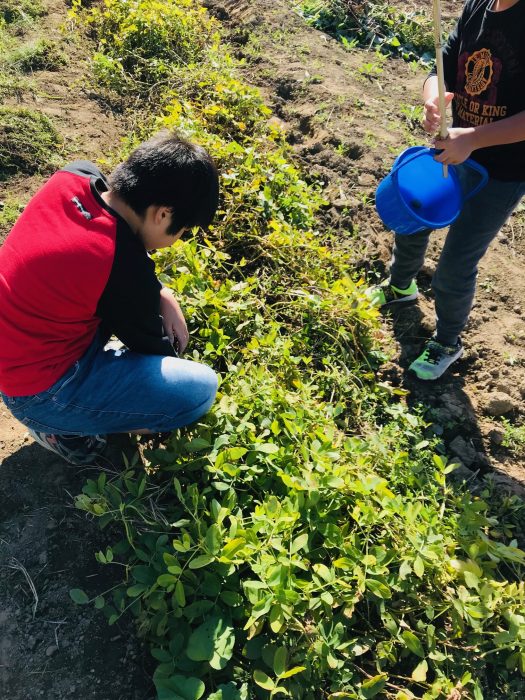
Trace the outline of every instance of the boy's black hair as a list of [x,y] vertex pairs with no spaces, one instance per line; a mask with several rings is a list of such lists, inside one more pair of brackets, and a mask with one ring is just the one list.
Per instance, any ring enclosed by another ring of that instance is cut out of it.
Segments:
[[172,219],[167,233],[175,235],[181,228],[208,227],[214,217],[218,204],[218,173],[214,161],[204,148],[169,132],[163,132],[138,146],[130,155],[126,161],[117,166],[109,178],[110,188],[114,192],[138,214],[142,217],[149,205],[167,206],[172,209]]

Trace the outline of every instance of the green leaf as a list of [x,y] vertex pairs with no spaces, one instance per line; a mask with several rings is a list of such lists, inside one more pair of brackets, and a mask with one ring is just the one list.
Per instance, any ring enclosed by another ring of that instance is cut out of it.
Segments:
[[161,648],[151,648],[151,653],[154,658],[160,662],[164,664],[170,664],[172,661],[172,657],[170,653],[166,650]]
[[275,634],[279,633],[283,625],[284,621],[284,616],[280,605],[276,604],[271,607],[269,619],[271,629]]
[[232,591],[225,590],[221,592],[220,597],[223,602],[227,605],[231,607],[237,607],[243,604],[243,596],[239,593]]
[[200,555],[191,560],[188,566],[191,570],[202,568],[214,561],[215,557],[208,555]]
[[384,688],[386,684],[388,678],[387,674],[380,674],[373,677],[364,682],[361,687],[361,692],[364,698],[368,699],[376,697]]
[[68,592],[71,598],[75,603],[82,605],[86,604],[90,601],[87,595],[82,589],[72,589]]
[[421,658],[425,658],[425,653],[421,642],[417,636],[411,631],[405,630],[401,635],[406,645],[411,652],[415,654]]
[[220,527],[216,524],[212,524],[208,529],[205,538],[206,546],[209,551],[212,555],[216,555],[219,551],[222,543],[222,539]]
[[213,616],[209,618],[192,633],[189,639],[186,651],[187,657],[194,661],[208,661],[211,667],[217,670],[223,669],[232,656],[235,642],[235,634],[233,628],[222,618],[217,616]]
[[297,666],[284,672],[280,677],[281,680],[291,677],[306,670],[306,667],[301,666]]
[[277,676],[281,676],[285,672],[287,663],[287,651],[285,647],[279,647],[276,651],[274,656],[273,663],[273,671]]
[[466,585],[470,588],[478,589],[480,581],[479,580],[477,576],[473,573],[469,571],[465,571],[464,573],[464,577]]
[[424,659],[418,664],[412,673],[411,677],[414,681],[422,683],[426,681],[428,669],[428,662]]
[[156,678],[155,683],[157,690],[159,700],[176,700],[180,698],[183,700],[200,700],[205,691],[205,685],[200,679],[193,677],[188,677],[176,674],[165,678]]
[[138,565],[131,568],[131,573],[133,577],[138,583],[142,583],[148,585],[152,585],[156,580],[156,574],[153,568],[149,566],[143,565]]
[[420,556],[417,556],[413,564],[413,568],[414,572],[419,578],[423,578],[425,570],[424,562]]
[[128,588],[126,592],[129,597],[137,597],[147,590],[147,587],[143,584],[135,584],[135,585]]
[[383,599],[391,599],[392,595],[390,588],[385,584],[375,579],[366,579],[366,587],[374,594],[379,597]]
[[274,681],[264,672],[259,670],[255,670],[253,676],[256,683],[258,685],[262,688],[269,691],[273,690],[276,686]]
[[225,685],[223,684],[219,685],[217,691],[213,693],[208,696],[207,700],[242,700],[247,697],[241,694],[235,683],[231,682]]
[[304,533],[295,538],[291,545],[290,552],[294,554],[301,550],[307,544],[309,535],[306,533]]
[[171,574],[162,574],[157,578],[157,582],[159,586],[166,588],[177,583],[177,577]]
[[279,446],[274,443],[262,443],[254,445],[254,451],[261,452],[267,454],[276,454],[279,450]]
[[100,609],[104,608],[105,604],[105,600],[103,596],[97,596],[94,602],[94,605],[96,609]]
[[187,452],[191,453],[201,451],[210,447],[211,447],[210,443],[204,438],[197,437],[186,443],[184,446]]
[[243,538],[234,538],[227,543],[222,549],[221,556],[228,559],[232,559],[238,551],[239,552],[245,545],[247,541]]
[[183,583],[179,580],[176,584],[174,592],[175,602],[181,607],[185,607],[186,603],[185,591]]

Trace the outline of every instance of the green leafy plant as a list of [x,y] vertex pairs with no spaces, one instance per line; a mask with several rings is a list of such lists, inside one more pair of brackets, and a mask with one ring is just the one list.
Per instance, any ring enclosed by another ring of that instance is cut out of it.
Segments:
[[31,21],[48,13],[40,0],[0,0],[0,17],[7,24],[16,24]]
[[517,454],[522,454],[525,447],[525,425],[514,425],[507,419],[502,419],[502,422],[505,432],[502,444],[503,446],[508,448],[513,452]]
[[431,62],[433,54],[433,38],[430,18],[424,13],[420,11],[404,12],[386,2],[364,2],[360,0],[306,0],[298,5],[298,10],[308,23],[320,30],[333,35],[348,49],[357,47],[372,48],[387,55],[399,56],[408,61]]

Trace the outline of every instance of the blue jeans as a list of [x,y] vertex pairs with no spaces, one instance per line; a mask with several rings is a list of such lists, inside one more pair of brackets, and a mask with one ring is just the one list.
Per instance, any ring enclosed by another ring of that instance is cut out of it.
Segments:
[[31,396],[13,397],[2,395],[4,402],[13,415],[29,428],[39,432],[67,435],[89,435],[147,430],[154,432],[169,431],[191,423],[205,414],[212,405],[217,389],[217,377],[212,369],[198,363],[178,358],[139,354],[135,352],[105,349],[103,339],[98,334],[85,354],[49,389]]
[[[435,296],[436,330],[438,341],[450,346],[456,343],[468,320],[475,293],[478,264],[491,243],[525,194],[525,182],[506,182],[490,178],[487,185],[475,196],[466,202],[459,217],[450,227],[432,282],[432,288]],[[396,237],[390,271],[392,284],[401,289],[407,288],[422,266],[431,230],[425,230],[416,234]],[[480,177],[466,167],[457,166],[464,192],[472,188]]]

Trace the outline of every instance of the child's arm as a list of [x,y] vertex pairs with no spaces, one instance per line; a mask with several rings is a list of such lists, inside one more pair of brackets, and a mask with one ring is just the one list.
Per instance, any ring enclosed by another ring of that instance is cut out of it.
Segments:
[[434,158],[441,163],[450,164],[458,164],[464,162],[474,150],[487,147],[514,143],[525,140],[525,110],[515,115],[493,122],[475,127],[461,128],[453,128],[449,130],[449,137],[445,140],[436,140],[435,147],[444,151]]
[[160,292],[160,310],[163,321],[164,330],[173,346],[175,339],[178,341],[178,348],[180,352],[184,351],[188,343],[189,335],[183,313],[171,290],[165,287]]
[[[423,127],[428,133],[435,133],[439,132],[441,122],[438,103],[438,80],[435,65],[424,84],[423,89],[424,110]],[[443,48],[443,60],[445,84],[448,90],[453,90],[455,86],[458,59],[464,18],[462,14],[455,27],[450,34]],[[445,96],[447,107],[453,97],[453,92],[446,92]]]
[[[424,110],[423,127],[427,133],[436,133],[440,131],[441,120],[438,99],[438,79],[436,75],[431,75],[426,81],[423,88]],[[455,95],[451,92],[445,92],[446,105],[448,106]]]

